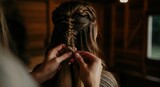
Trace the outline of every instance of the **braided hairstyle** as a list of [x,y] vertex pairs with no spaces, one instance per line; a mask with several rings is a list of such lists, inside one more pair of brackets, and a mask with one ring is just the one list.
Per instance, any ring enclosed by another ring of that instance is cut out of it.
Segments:
[[71,2],[66,2],[61,4],[53,13],[52,15],[52,19],[54,24],[54,32],[52,33],[51,42],[52,47],[53,47],[61,43],[64,43],[68,45],[69,46],[75,46],[77,49],[78,50],[88,51],[94,54],[98,55],[99,50],[98,47],[96,39],[97,37],[98,30],[97,28],[96,13],[94,9],[86,3],[77,1],[69,1]]
[[[52,34],[50,45],[49,49],[50,49],[62,43],[66,44],[70,50],[73,50],[72,46],[73,48],[74,46],[78,49],[76,50],[87,51],[88,51],[98,56],[99,56],[99,50],[96,39],[97,39],[98,31],[96,17],[96,13],[94,9],[89,5],[86,3],[78,1],[70,1],[68,2],[62,3],[54,12],[53,10],[52,18],[53,24],[54,22],[54,30]],[[69,68],[68,63],[64,62],[63,62],[61,66],[62,66],[60,70],[57,74],[54,81],[54,86],[53,85],[53,80],[52,83],[48,84],[53,87],[81,87],[83,86],[83,84],[81,80],[80,82],[79,75],[79,71],[75,70],[74,69],[74,73],[71,73],[70,66]],[[72,79],[71,74],[72,74],[74,78],[74,82]],[[75,85],[71,84],[74,83],[75,83]],[[76,67],[77,69],[79,68],[77,67]],[[59,82],[56,82],[57,81]]]

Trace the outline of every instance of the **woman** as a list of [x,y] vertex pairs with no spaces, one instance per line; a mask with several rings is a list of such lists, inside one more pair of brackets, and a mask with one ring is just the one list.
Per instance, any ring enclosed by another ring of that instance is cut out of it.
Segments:
[[[62,54],[67,51],[71,51],[73,55],[68,59],[61,63],[60,68],[56,74],[54,74],[53,78],[52,78],[44,83],[43,82],[43,86],[48,87],[84,87],[82,86],[90,87],[99,87],[100,84],[100,87],[118,87],[118,85],[115,79],[111,73],[107,71],[103,70],[101,70],[100,71],[101,67],[98,63],[102,63],[102,59],[99,59],[101,52],[98,46],[97,41],[98,31],[96,17],[96,13],[94,9],[86,3],[77,1],[70,1],[68,2],[63,3],[53,12],[52,16],[52,20],[54,24],[54,30],[52,34],[50,45],[47,52],[52,53],[51,49],[62,43],[66,45],[66,49],[62,51],[58,51],[59,55]],[[95,64],[90,60],[94,60],[95,59],[100,62],[96,63],[98,64],[97,68],[99,68],[100,73],[98,72],[93,74],[97,76],[97,78],[93,77],[89,76],[93,73],[88,72],[86,74],[85,71],[90,70],[94,72],[98,71],[96,70],[95,70],[86,65],[92,63],[96,68],[96,64]],[[46,57],[45,61],[49,61],[51,58]],[[87,83],[95,83],[93,82],[97,83],[97,84],[93,86],[93,84],[92,85]],[[103,67],[105,67],[105,65],[103,62]],[[77,59],[76,60],[76,61],[73,60]]]
[[[102,72],[102,68],[101,61],[99,58],[92,54],[88,52],[81,51],[74,52],[74,56],[73,53],[69,52],[68,51],[64,53],[59,52],[69,48],[64,44],[63,44],[56,46],[48,51],[47,55],[45,60],[38,69],[30,73],[33,77],[38,83],[42,83],[47,80],[53,77],[55,77],[56,72],[57,74],[57,69],[60,69],[61,62],[65,61],[66,60],[71,57],[72,54],[74,58],[75,58],[79,65],[80,75],[81,79],[86,87],[99,87],[100,79],[100,73]],[[9,49],[6,49],[8,46],[8,38],[3,38],[5,37],[2,35],[6,35],[6,37],[8,36],[3,32],[6,32],[4,28],[5,28],[6,23],[4,21],[3,11],[1,9],[1,4],[0,6],[0,22],[2,26],[2,29],[0,25],[0,29],[0,35],[1,41],[0,39],[0,44],[1,46],[1,42],[6,48],[4,49],[4,48],[0,46],[0,60],[1,58],[0,65],[0,75],[2,82],[0,82],[0,87],[38,87],[38,86],[32,78],[30,78],[29,74],[21,62],[18,58],[15,58],[10,52],[9,54]],[[85,54],[85,59],[81,57],[84,57]],[[83,61],[87,59],[87,63],[86,61]]]

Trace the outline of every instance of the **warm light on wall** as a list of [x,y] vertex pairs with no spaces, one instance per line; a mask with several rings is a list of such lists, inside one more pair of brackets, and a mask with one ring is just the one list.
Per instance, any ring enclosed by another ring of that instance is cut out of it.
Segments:
[[127,3],[129,1],[127,0],[118,0],[122,3]]

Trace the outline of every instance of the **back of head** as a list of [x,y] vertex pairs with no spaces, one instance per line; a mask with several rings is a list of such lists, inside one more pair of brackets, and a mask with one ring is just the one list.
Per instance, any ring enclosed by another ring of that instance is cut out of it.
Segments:
[[78,50],[83,50],[88,51],[97,55],[98,55],[99,50],[97,44],[96,40],[97,36],[98,29],[97,31],[96,13],[95,10],[89,5],[87,3],[76,1],[70,1],[68,2],[63,3],[53,12],[52,17],[52,18],[54,25],[54,30],[52,34],[51,43],[51,47],[53,47],[61,43],[64,43],[71,46],[75,46],[77,49]]

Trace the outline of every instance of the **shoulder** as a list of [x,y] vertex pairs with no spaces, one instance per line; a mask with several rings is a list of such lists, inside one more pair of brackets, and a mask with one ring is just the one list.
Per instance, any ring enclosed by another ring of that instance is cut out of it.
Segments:
[[101,80],[100,87],[118,87],[118,84],[115,78],[112,73],[107,71],[103,70],[101,76]]
[[27,71],[27,69],[20,60],[9,51],[0,47],[0,79],[3,81],[0,81],[0,87],[38,87],[38,86],[34,80],[32,79]]

